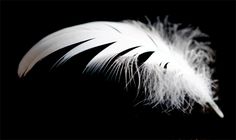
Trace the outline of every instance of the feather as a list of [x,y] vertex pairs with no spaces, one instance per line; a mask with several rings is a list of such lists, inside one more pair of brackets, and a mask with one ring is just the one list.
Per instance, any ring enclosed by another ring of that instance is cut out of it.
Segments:
[[[74,56],[85,51],[106,44],[110,45],[94,56],[84,69],[84,73],[93,73],[98,72],[103,73],[110,77],[120,78],[122,72],[125,73],[125,77],[127,86],[133,80],[135,75],[138,76],[138,92],[142,89],[146,96],[145,100],[154,105],[162,104],[169,108],[176,108],[184,111],[191,108],[195,102],[199,104],[203,107],[210,105],[217,114],[223,119],[224,115],[214,101],[213,97],[215,94],[214,88],[217,86],[214,80],[211,79],[213,70],[209,65],[213,61],[214,51],[209,47],[207,43],[197,41],[195,38],[205,36],[199,29],[184,28],[180,30],[178,24],[170,24],[167,20],[163,23],[159,21],[155,24],[145,24],[138,21],[127,20],[122,22],[111,22],[101,21],[87,23],[63,29],[45,37],[32,48],[27,53],[20,62],[17,74],[21,77],[25,76],[32,68],[38,62],[47,56],[61,49],[71,45],[75,45],[75,47],[68,51],[56,62],[54,66],[58,66],[64,63]],[[139,64],[139,58],[145,55],[144,63]],[[188,106],[186,107],[186,102]]]

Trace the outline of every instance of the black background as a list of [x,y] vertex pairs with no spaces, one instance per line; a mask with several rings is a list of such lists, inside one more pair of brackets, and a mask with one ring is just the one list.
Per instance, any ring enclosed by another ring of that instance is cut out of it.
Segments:
[[[235,2],[231,1],[193,1],[191,2],[183,1],[109,1],[37,1],[1,1],[1,137],[11,139],[62,138],[68,139],[69,138],[133,138],[137,139],[141,138],[145,139],[152,138],[156,139],[160,138],[193,139],[235,139],[235,11]],[[169,21],[176,23],[183,23],[183,26],[199,27],[205,33],[209,35],[208,40],[212,42],[211,46],[216,52],[216,70],[214,77],[219,79],[219,87],[218,92],[219,100],[217,103],[224,113],[225,118],[221,119],[213,111],[209,109],[204,112],[197,105],[191,114],[183,114],[182,112],[174,111],[167,113],[163,113],[160,106],[153,109],[149,106],[145,106],[139,105],[134,107],[135,88],[130,88],[128,92],[122,88],[124,84],[104,80],[105,78],[101,75],[86,76],[81,74],[85,65],[100,49],[88,51],[76,56],[66,64],[60,67],[56,70],[50,70],[50,65],[64,52],[59,52],[42,61],[34,67],[27,77],[19,79],[17,75],[17,70],[18,64],[23,56],[34,44],[47,35],[62,28],[87,22],[94,21],[120,21],[126,19],[140,20],[147,23],[146,16],[154,23],[158,15],[162,19],[169,14]]]

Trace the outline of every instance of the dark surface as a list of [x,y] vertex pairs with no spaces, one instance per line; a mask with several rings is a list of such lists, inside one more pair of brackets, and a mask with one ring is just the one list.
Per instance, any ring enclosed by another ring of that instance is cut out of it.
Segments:
[[[99,2],[91,1],[87,2],[59,1],[55,2],[37,1],[33,2],[27,1],[3,1],[1,4],[1,137],[6,139],[31,138],[29,139],[44,138],[141,138],[147,139],[148,138],[172,138],[181,139],[185,138],[196,139],[235,139],[235,44],[235,2],[223,2],[218,1],[204,2],[184,2],[174,2],[134,1],[126,2],[122,1],[110,2]],[[87,22],[100,20],[109,21],[118,21],[126,19],[140,20],[146,22],[145,15],[153,22],[157,21],[155,17],[159,16],[163,19],[167,15],[169,15],[169,21],[176,23],[183,23],[183,27],[190,25],[193,27],[198,27],[205,33],[209,35],[208,39],[212,42],[211,46],[216,50],[216,72],[214,76],[219,80],[219,89],[218,94],[220,99],[217,103],[224,113],[225,118],[221,119],[212,110],[202,113],[201,109],[197,105],[192,114],[182,114],[182,112],[174,111],[167,114],[161,112],[161,108],[153,109],[149,106],[141,106],[133,107],[135,94],[134,88],[130,88],[128,93],[122,88],[124,83],[119,83],[107,81],[102,75],[84,76],[86,75],[80,75],[85,65],[100,49],[88,51],[75,57],[65,65],[56,70],[49,71],[49,66],[62,52],[50,56],[34,67],[34,68],[25,79],[19,79],[17,75],[17,70],[18,64],[23,56],[34,44],[47,35],[62,28]]]

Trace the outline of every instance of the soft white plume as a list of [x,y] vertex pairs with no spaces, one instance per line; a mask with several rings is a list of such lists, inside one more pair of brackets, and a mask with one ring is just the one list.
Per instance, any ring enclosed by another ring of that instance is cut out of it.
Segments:
[[[214,61],[213,58],[214,53],[212,49],[207,46],[207,43],[200,42],[194,39],[200,36],[206,36],[197,29],[188,28],[180,29],[177,24],[171,24],[166,21],[163,23],[159,21],[153,25],[146,25],[137,21],[125,21],[123,22],[92,22],[63,29],[52,34],[44,38],[40,41],[24,56],[19,65],[18,74],[21,77],[26,75],[32,68],[35,64],[50,54],[67,46],[81,42],[83,42],[69,51],[60,59],[55,64],[60,65],[68,60],[72,57],[87,50],[106,44],[111,43],[109,46],[97,54],[87,65],[84,71],[89,73],[102,72],[105,68],[109,71],[105,73],[110,76],[117,77],[121,76],[121,72],[125,73],[126,81],[127,85],[133,79],[134,75],[138,75],[138,92],[141,88],[146,95],[146,100],[155,105],[164,104],[169,108],[176,108],[184,111],[187,108],[191,108],[194,102],[196,102],[205,108],[209,104],[221,118],[224,115],[215,103],[213,99],[215,84],[211,78],[213,70],[209,67],[209,63]],[[139,66],[138,64],[138,57],[145,53],[149,53],[149,56],[145,62]],[[107,65],[112,59],[116,59],[111,65]]]

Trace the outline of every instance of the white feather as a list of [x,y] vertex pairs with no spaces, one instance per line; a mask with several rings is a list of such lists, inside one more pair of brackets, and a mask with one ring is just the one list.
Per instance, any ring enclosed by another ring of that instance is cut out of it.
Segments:
[[[125,74],[127,85],[133,79],[134,75],[138,74],[138,91],[142,88],[146,96],[146,100],[155,105],[161,104],[165,104],[167,108],[175,108],[185,110],[184,104],[188,104],[187,108],[191,108],[194,102],[196,102],[205,107],[209,104],[221,118],[223,114],[213,100],[214,91],[213,89],[216,85],[211,78],[212,70],[208,65],[213,61],[213,51],[204,43],[196,41],[195,38],[199,36],[205,36],[197,29],[194,30],[189,28],[182,29],[178,29],[178,26],[174,24],[167,28],[165,25],[170,23],[164,23],[158,22],[154,25],[146,25],[140,22],[134,21],[126,21],[122,22],[92,22],[63,29],[52,34],[39,41],[23,58],[19,65],[18,74],[20,77],[26,75],[36,63],[50,54],[67,46],[80,42],[85,41],[85,42],[68,51],[56,64],[60,65],[76,55],[87,50],[106,44],[115,42],[97,54],[87,65],[84,71],[92,73],[101,71],[108,67],[109,72],[109,76],[120,77],[122,70]],[[146,52],[154,52],[141,66],[137,66],[138,56]],[[120,53],[129,49],[131,50],[119,57],[109,66],[106,65],[113,58]],[[134,67],[138,70],[134,72],[132,67]]]

